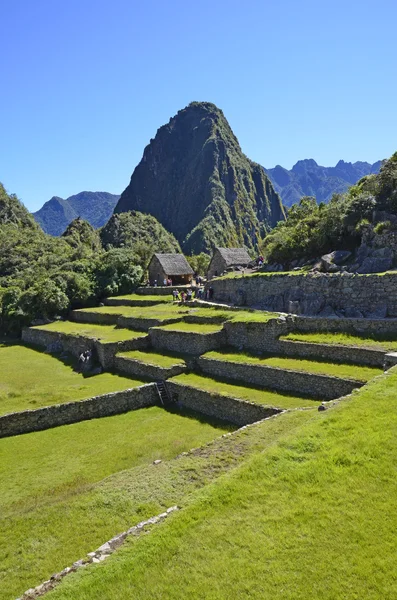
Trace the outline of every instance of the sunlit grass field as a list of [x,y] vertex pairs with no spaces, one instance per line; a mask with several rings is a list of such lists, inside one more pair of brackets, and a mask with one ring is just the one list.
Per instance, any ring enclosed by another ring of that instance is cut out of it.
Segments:
[[301,333],[295,333],[293,332],[279,338],[281,340],[298,341],[303,342],[325,344],[335,345],[354,346],[384,351],[397,351],[397,335],[395,340],[389,338],[390,336],[373,335],[373,336],[353,334],[325,332]]
[[[131,490],[123,491],[126,480],[134,489],[134,481],[129,474],[131,469],[150,464],[157,459],[168,460],[189,449],[206,443],[230,430],[228,425],[192,418],[189,413],[173,413],[158,407],[149,407],[121,415],[84,422],[0,440],[0,568],[0,598],[15,598],[32,585],[37,584],[97,547],[109,538],[143,518],[159,512],[163,498],[155,498],[147,489],[152,483],[149,477],[140,482],[140,496],[136,498]],[[107,478],[119,472],[118,484],[106,487]],[[173,485],[172,477],[165,485],[164,501],[170,495]]]
[[334,363],[319,361],[294,358],[271,356],[255,356],[247,353],[231,352],[223,352],[211,351],[202,356],[205,358],[249,364],[266,366],[318,374],[328,375],[365,382],[382,373],[383,369],[373,367]]
[[5,342],[0,344],[0,415],[30,409],[34,409],[55,404],[79,400],[106,393],[132,388],[144,384],[139,380],[106,372],[99,375],[87,377],[73,370],[73,363],[68,363],[43,352],[18,343],[12,344]]
[[327,600],[394,600],[397,596],[396,564],[397,560],[397,513],[395,509],[397,482],[395,467],[397,460],[397,372],[390,372],[336,407],[322,413],[309,411],[312,416],[307,423],[202,490],[189,505],[144,536],[132,538],[102,565],[95,565],[68,577],[56,590],[47,596],[52,600],[115,600],[121,598],[140,600],[220,599]]
[[179,375],[170,379],[172,381],[207,391],[264,405],[285,409],[292,409],[300,407],[317,407],[318,403],[314,400],[305,398],[282,392],[275,392],[254,387],[251,387],[245,384],[240,385],[226,382],[206,376],[193,373]]

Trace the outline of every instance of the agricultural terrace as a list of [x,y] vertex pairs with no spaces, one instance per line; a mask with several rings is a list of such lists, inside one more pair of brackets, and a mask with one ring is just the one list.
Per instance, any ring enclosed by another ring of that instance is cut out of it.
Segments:
[[0,346],[0,415],[57,404],[84,399],[94,396],[127,389],[142,385],[142,381],[119,375],[105,372],[99,375],[88,377],[72,369],[77,363],[72,360],[60,360],[35,348],[28,347],[18,343],[2,342]]
[[210,358],[218,360],[263,366],[273,367],[281,369],[298,371],[317,374],[327,375],[365,382],[382,373],[384,370],[374,367],[353,365],[349,364],[334,363],[323,361],[308,360],[297,358],[293,358],[278,356],[256,356],[251,354],[239,352],[223,352],[211,351],[202,356],[205,358]]
[[308,411],[310,418],[298,428],[249,458],[238,467],[191,497],[182,509],[146,535],[131,538],[102,565],[92,565],[68,577],[48,596],[50,600],[113,600],[133,597],[140,600],[164,599],[241,598],[284,600],[306,600],[310,598],[354,600],[358,598],[392,600],[397,597],[397,580],[395,576],[397,515],[395,508],[397,485],[394,469],[397,458],[397,373],[394,369],[326,412]]
[[[0,440],[0,546],[7,549],[0,558],[0,598],[15,598],[33,585],[37,585],[53,573],[80,558],[109,538],[138,521],[160,511],[172,495],[173,479],[163,482],[161,493],[157,495],[153,479],[159,477],[153,466],[146,477],[136,482],[140,467],[151,464],[155,460],[168,460],[193,447],[203,445],[231,429],[227,424],[201,419],[187,411],[173,412],[155,406],[121,415],[93,420]],[[111,479],[113,474],[119,474],[115,480]]]

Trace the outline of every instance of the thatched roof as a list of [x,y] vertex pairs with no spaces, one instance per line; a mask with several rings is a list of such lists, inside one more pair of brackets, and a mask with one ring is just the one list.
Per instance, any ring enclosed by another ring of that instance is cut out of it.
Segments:
[[193,274],[193,270],[183,254],[164,254],[156,253],[154,255],[160,263],[165,273],[169,276],[175,276]]
[[233,266],[242,266],[246,265],[252,261],[246,249],[242,248],[221,248],[219,247],[214,250],[219,252],[226,263],[226,267]]

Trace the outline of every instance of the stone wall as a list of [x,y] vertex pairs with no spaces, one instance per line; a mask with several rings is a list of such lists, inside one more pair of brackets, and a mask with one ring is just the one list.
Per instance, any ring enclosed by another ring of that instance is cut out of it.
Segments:
[[118,314],[111,314],[95,312],[74,310],[76,311],[71,311],[69,317],[71,321],[83,323],[89,323],[109,325],[117,325],[120,327],[138,331],[148,331],[149,328],[179,321],[180,317],[171,318],[163,320],[157,318],[143,317],[135,317],[123,316],[122,313]]
[[397,317],[397,273],[363,275],[351,273],[342,273],[288,274],[266,274],[254,276],[243,276],[215,279],[211,283],[214,290],[214,300],[222,302],[227,302],[239,305],[256,306],[269,310],[299,314],[329,316],[363,317],[370,318]]
[[164,380],[182,373],[186,371],[187,369],[186,365],[180,364],[176,364],[170,367],[166,368],[141,362],[137,360],[126,358],[122,356],[116,356],[114,362],[114,368],[118,371],[125,373],[134,377],[149,379],[155,381]]
[[225,322],[224,329],[228,345],[256,353],[264,352],[289,356],[319,358],[336,362],[344,362],[377,366],[383,366],[385,352],[360,347],[324,344],[315,344],[304,342],[295,342],[277,339],[281,336],[293,332],[306,333],[327,332],[369,335],[374,334],[393,335],[397,336],[397,319],[374,320],[368,319],[342,319],[296,316],[274,318],[265,323],[245,322]]
[[269,389],[303,395],[321,400],[331,400],[349,394],[353,389],[363,386],[362,382],[325,375],[288,370],[266,366],[229,361],[201,358],[198,361],[199,366],[203,372],[212,376],[229,379],[255,385]]
[[149,335],[152,346],[156,349],[195,355],[200,355],[206,352],[220,348],[225,343],[225,336],[223,331],[204,334],[193,332],[166,330],[158,328],[153,328],[149,330]]
[[114,365],[114,357],[117,352],[138,349],[143,349],[147,348],[149,341],[148,336],[140,338],[119,342],[103,343],[95,339],[52,331],[47,331],[35,328],[24,328],[22,335],[22,340],[27,343],[40,346],[45,348],[55,343],[60,345],[63,350],[78,358],[82,352],[89,349],[93,351],[104,369],[112,369]]
[[140,387],[118,392],[111,393],[84,400],[55,405],[37,409],[8,414],[0,417],[0,438],[47,429],[91,419],[105,417],[123,413],[156,404],[158,397],[155,384],[148,384]]
[[120,314],[100,313],[95,311],[83,310],[74,310],[69,312],[69,319],[74,322],[85,323],[90,323],[108,325],[117,325]]
[[229,422],[241,426],[258,421],[281,412],[279,409],[266,407],[239,399],[205,391],[193,387],[187,386],[171,381],[167,381],[167,387],[172,397],[186,407],[197,412]]

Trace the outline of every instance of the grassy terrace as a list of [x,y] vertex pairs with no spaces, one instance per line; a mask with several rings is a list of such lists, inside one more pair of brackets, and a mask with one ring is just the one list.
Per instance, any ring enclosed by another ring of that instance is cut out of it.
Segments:
[[57,321],[47,325],[37,326],[32,329],[56,332],[64,334],[75,335],[87,338],[96,339],[105,343],[114,342],[119,342],[144,337],[147,333],[139,331],[134,331],[129,329],[119,328],[114,325],[87,324],[68,321]]
[[365,382],[382,373],[382,369],[374,367],[352,365],[285,357],[271,356],[260,357],[244,353],[211,351],[202,356],[206,358],[248,364],[266,366],[325,375],[329,375],[342,378],[352,379]]
[[169,296],[155,295],[145,295],[131,294],[129,295],[110,297],[107,299],[110,300],[128,301],[141,302],[146,301],[155,302],[158,304],[163,304],[172,302],[173,298],[171,293]]
[[[132,597],[138,600],[222,599],[331,600],[394,600],[397,596],[396,563],[397,559],[395,499],[397,495],[395,468],[397,458],[397,374],[394,370],[373,382],[350,399],[323,413],[307,410],[311,417],[289,434],[252,456],[241,465],[193,496],[188,504],[164,523],[153,528],[149,535],[131,539],[102,565],[94,565],[65,579],[58,589],[48,595],[49,600],[113,600]],[[274,420],[281,422],[286,417],[303,413],[293,413]]]
[[82,313],[86,312],[89,313],[108,314],[134,318],[145,318],[164,319],[176,317],[176,318],[181,317],[180,318],[189,313],[189,307],[178,307],[180,306],[169,303],[151,307],[116,306],[110,306],[96,307],[84,309],[81,309],[77,312]]
[[215,333],[221,331],[222,327],[223,326],[209,323],[189,323],[182,321],[178,322],[165,325],[157,328],[159,329],[169,331],[175,331],[197,333],[206,334]]
[[197,388],[202,390],[248,401],[267,406],[277,407],[283,409],[292,409],[300,407],[313,407],[317,406],[316,402],[317,401],[295,396],[291,394],[270,391],[254,387],[250,387],[245,384],[241,386],[214,379],[210,377],[191,373],[179,375],[170,379],[170,381]]
[[161,367],[166,368],[171,367],[175,365],[185,365],[184,359],[179,355],[169,353],[150,351],[146,351],[135,350],[131,351],[123,352],[116,354],[120,357],[138,361],[143,363]]
[[[165,480],[160,497],[155,492],[160,483],[158,467],[151,464],[156,459],[168,460],[182,452],[212,440],[229,430],[228,425],[203,421],[156,407],[152,407],[112,417],[93,420],[40,432],[0,440],[0,546],[3,550],[0,554],[0,597],[6,599],[15,598],[32,585],[37,585],[53,573],[85,555],[115,534],[144,518],[161,511],[163,496],[166,502],[174,492],[175,477]],[[145,468],[145,475],[140,481],[136,472]],[[116,480],[109,477],[118,473]]]
[[97,395],[126,389],[142,385],[142,381],[108,373],[103,373],[97,376],[87,377],[73,371],[72,363],[66,363],[50,355],[20,344],[1,343],[0,348],[0,415],[30,409],[34,409],[55,404],[84,399]]
[[372,336],[363,336],[343,333],[321,332],[316,333],[291,333],[280,337],[281,340],[296,341],[312,343],[335,345],[354,346],[375,350],[388,351],[397,351],[397,339],[391,339],[388,337],[376,335]]

